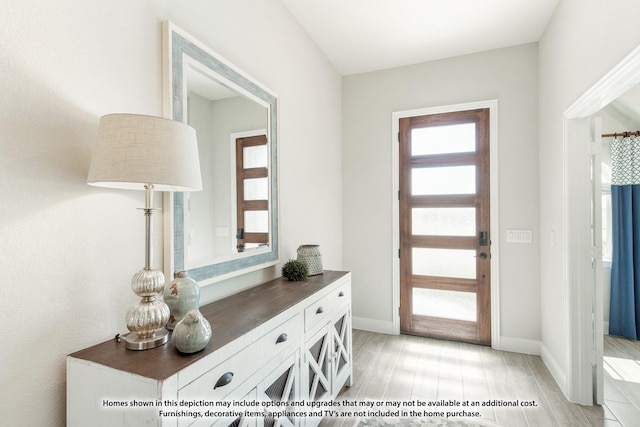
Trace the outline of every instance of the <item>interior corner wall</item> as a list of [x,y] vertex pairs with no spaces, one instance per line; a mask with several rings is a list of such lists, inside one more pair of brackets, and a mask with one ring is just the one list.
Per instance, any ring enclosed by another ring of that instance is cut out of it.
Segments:
[[[138,209],[144,202],[143,193],[90,187],[85,183],[99,117],[109,113],[133,113],[162,115],[161,23],[169,19],[279,95],[280,259],[294,257],[299,244],[320,243],[325,268],[342,269],[341,124],[341,77],[278,0],[209,1],[117,0],[106,2],[63,0],[53,2],[0,0],[0,196],[0,227],[2,283],[0,302],[4,331],[0,354],[0,411],[3,425],[65,426],[66,355],[126,332],[124,313],[137,299],[129,287],[132,276],[144,263],[144,218]],[[277,267],[202,288],[203,303],[279,274]],[[155,266],[162,269],[162,213],[154,215]]]
[[635,21],[640,11],[640,2],[612,2],[604,0],[561,0],[539,43],[539,58],[540,206],[540,222],[541,238],[540,251],[541,271],[542,335],[542,357],[563,390],[567,393],[567,383],[570,379],[570,341],[568,326],[571,314],[568,307],[567,261],[566,256],[567,247],[564,210],[567,189],[563,185],[567,171],[564,167],[565,155],[563,144],[564,121],[563,117],[564,111],[640,43],[640,30]]
[[[393,306],[393,258],[398,253],[393,238],[393,203],[397,203],[397,188],[392,188],[392,143],[392,112],[498,99],[498,136],[499,152],[496,166],[499,176],[499,216],[499,230],[492,230],[492,241],[499,241],[500,252],[499,271],[491,273],[499,275],[501,335],[529,348],[538,348],[540,337],[540,311],[538,202],[537,123],[538,106],[537,43],[519,46],[388,70],[343,77],[343,151],[344,267],[352,272],[354,326],[390,333],[394,312],[399,309]],[[534,238],[531,244],[506,243],[506,229],[532,229]]]

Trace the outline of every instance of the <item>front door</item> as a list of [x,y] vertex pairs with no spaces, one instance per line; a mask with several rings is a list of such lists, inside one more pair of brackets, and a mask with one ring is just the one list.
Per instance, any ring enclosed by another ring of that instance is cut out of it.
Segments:
[[400,320],[402,333],[456,340],[486,345],[491,345],[490,280],[489,144],[489,109],[472,110],[428,115],[400,119],[399,127],[400,193]]
[[266,134],[256,135],[257,136],[240,137],[236,139],[236,163],[237,237],[237,248],[238,252],[269,244],[269,195],[268,182],[269,178],[268,159],[268,148]]

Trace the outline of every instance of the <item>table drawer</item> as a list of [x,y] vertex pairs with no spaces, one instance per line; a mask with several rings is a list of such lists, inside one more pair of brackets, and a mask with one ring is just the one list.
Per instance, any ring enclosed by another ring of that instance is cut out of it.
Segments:
[[259,368],[262,361],[261,353],[262,351],[262,342],[258,340],[248,346],[182,388],[178,392],[178,400],[184,399],[188,400],[195,399],[222,400],[238,386],[248,379]]
[[281,352],[292,346],[299,346],[302,340],[303,326],[303,319],[301,314],[298,314],[273,329],[261,338],[262,350],[262,360],[266,362],[270,360]]
[[305,318],[305,331],[308,331],[317,325],[326,321],[329,317],[332,311],[350,303],[351,299],[351,290],[349,281],[333,290],[319,300],[307,307],[304,314]]

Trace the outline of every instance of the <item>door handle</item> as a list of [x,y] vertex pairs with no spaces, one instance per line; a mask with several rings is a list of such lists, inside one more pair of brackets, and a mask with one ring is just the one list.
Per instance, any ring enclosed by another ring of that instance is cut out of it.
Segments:
[[476,257],[478,257],[482,259],[486,259],[488,258],[488,254],[486,252],[482,252]]

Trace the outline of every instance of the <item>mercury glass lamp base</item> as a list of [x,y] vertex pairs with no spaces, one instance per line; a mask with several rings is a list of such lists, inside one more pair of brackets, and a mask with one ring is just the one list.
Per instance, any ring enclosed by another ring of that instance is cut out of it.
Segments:
[[140,337],[134,333],[130,333],[122,337],[125,342],[126,348],[130,350],[145,350],[157,347],[163,345],[167,343],[169,339],[169,331],[165,329],[160,329],[162,330],[157,331],[153,336],[145,338]]

